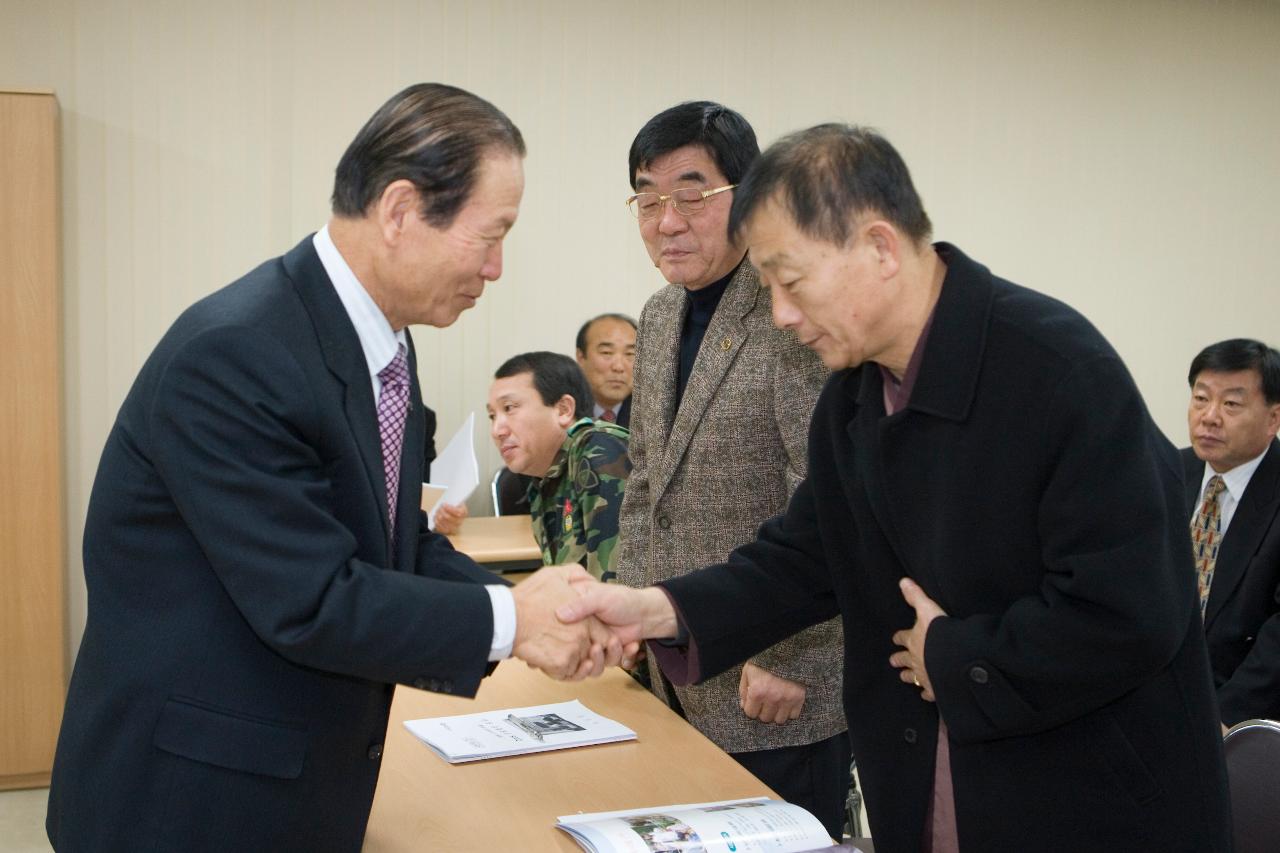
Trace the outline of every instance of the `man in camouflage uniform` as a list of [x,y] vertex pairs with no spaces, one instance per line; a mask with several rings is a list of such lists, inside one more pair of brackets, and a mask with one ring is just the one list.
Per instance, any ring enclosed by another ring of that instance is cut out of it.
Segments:
[[612,562],[618,537],[618,517],[631,465],[627,454],[628,429],[590,417],[594,400],[584,375],[573,359],[553,352],[532,352],[510,358],[496,371],[487,406],[491,424],[491,435],[509,470],[535,478],[529,490],[533,531],[546,565],[580,562],[594,576],[605,582],[615,579]]
[[544,564],[553,565],[582,562],[592,575],[607,583],[615,579],[612,559],[618,536],[618,518],[630,465],[627,453],[628,430],[615,424],[583,418],[570,426],[560,451],[542,479],[530,487],[530,500],[534,534],[541,548]]

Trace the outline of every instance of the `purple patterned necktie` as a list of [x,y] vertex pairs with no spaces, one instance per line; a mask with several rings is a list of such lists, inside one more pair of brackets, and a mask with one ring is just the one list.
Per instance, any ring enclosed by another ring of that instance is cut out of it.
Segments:
[[392,361],[377,374],[382,384],[377,409],[389,513],[390,529],[394,532],[395,525],[400,466],[405,426],[409,407],[410,387],[405,345],[400,344]]

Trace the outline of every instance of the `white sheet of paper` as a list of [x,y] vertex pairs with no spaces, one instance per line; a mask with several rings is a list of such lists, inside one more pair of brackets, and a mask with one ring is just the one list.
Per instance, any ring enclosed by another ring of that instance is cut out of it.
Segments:
[[432,508],[428,515],[430,527],[434,529],[435,511],[442,503],[457,504],[464,503],[479,484],[479,470],[473,442],[475,415],[473,411],[467,417],[448,443],[431,464],[431,487],[444,488],[444,493]]

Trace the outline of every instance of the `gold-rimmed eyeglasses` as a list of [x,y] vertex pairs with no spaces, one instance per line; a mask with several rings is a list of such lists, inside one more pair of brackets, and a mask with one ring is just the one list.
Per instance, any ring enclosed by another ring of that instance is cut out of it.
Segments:
[[626,206],[638,220],[648,220],[660,216],[666,202],[671,201],[677,213],[686,216],[692,216],[704,209],[708,198],[735,188],[737,184],[731,184],[714,189],[702,190],[695,188],[680,188],[667,195],[651,192],[643,192],[635,194],[626,199]]

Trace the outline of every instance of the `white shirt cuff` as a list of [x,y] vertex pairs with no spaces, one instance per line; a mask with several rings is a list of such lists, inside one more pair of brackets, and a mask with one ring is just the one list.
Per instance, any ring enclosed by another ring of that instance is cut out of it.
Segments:
[[516,610],[510,587],[499,585],[484,585],[490,597],[493,610],[493,636],[488,659],[490,662],[504,660],[510,656],[514,642],[516,630]]

